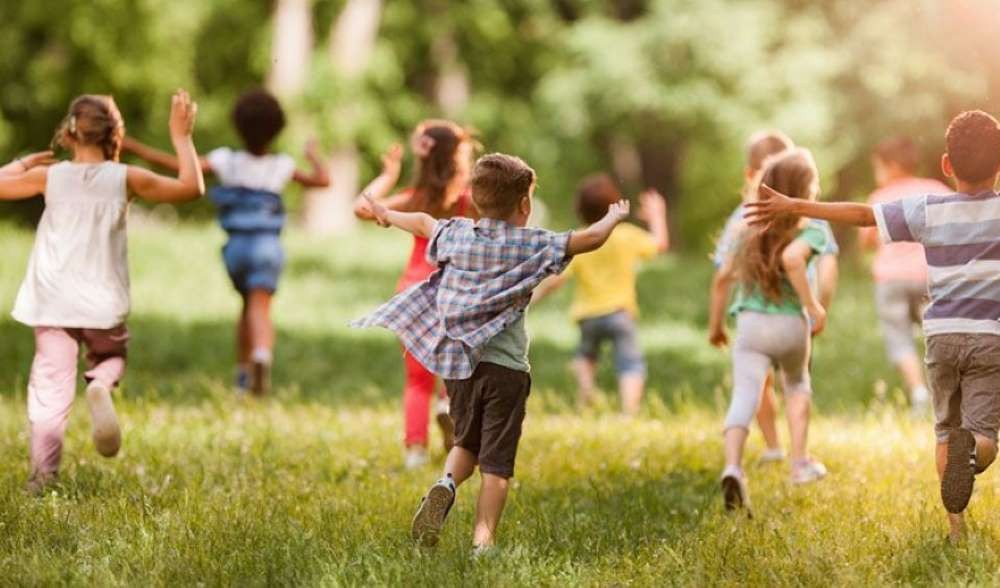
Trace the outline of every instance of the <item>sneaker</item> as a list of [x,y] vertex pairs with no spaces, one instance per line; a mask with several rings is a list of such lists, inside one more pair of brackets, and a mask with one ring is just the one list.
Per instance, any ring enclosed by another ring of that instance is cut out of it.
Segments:
[[427,465],[430,460],[427,449],[421,446],[412,446],[407,448],[404,459],[404,468],[408,470],[412,470],[421,468]]
[[750,502],[746,477],[739,468],[727,468],[723,473],[720,481],[725,507],[727,511],[733,511],[742,509],[746,510],[748,517],[752,517],[750,509]]
[[949,513],[958,514],[965,510],[971,497],[974,484],[976,469],[976,441],[972,433],[965,429],[960,428],[952,431],[948,438],[947,461],[941,481],[941,494],[943,505]]
[[25,488],[26,492],[33,496],[42,496],[48,488],[58,482],[58,473],[54,472],[48,473],[33,473],[26,483]]
[[442,434],[442,440],[444,449],[446,454],[450,452],[454,445],[454,424],[449,413],[449,402],[445,399],[441,399],[437,402],[436,409],[436,420]]
[[828,473],[827,468],[820,462],[811,458],[795,464],[792,471],[791,478],[792,483],[798,485],[803,485],[818,481],[825,477]]
[[433,485],[422,499],[411,525],[411,538],[425,547],[432,547],[438,543],[440,533],[446,518],[455,500],[455,485],[449,474],[447,478],[440,480]]
[[90,383],[86,389],[86,396],[92,420],[92,437],[98,452],[104,457],[114,457],[118,452],[121,445],[121,433],[120,428],[111,397],[111,391],[104,385],[95,381]]
[[782,462],[785,458],[785,454],[783,450],[780,448],[767,449],[762,453],[758,461],[758,465],[763,465]]
[[238,396],[243,396],[251,390],[252,382],[251,371],[245,367],[240,366],[237,370],[235,378],[235,388]]

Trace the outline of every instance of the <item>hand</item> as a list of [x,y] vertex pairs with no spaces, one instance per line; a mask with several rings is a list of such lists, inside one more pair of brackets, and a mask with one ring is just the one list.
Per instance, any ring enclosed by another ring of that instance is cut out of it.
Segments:
[[197,105],[185,90],[180,89],[172,96],[171,109],[169,123],[169,128],[172,139],[182,139],[190,137],[192,135],[197,112]]
[[401,165],[403,154],[403,149],[402,145],[397,143],[392,145],[382,156],[382,175],[393,179],[398,180],[401,170]]
[[311,161],[320,161],[322,158],[319,147],[319,143],[317,138],[313,136],[306,141],[304,148],[304,152],[307,158]]
[[815,336],[819,335],[825,328],[827,320],[827,315],[826,311],[818,302],[815,307],[807,309],[807,313],[810,321],[811,329],[811,334]]
[[373,216],[375,221],[379,226],[386,227],[392,226],[388,219],[388,213],[389,211],[385,206],[373,199],[369,193],[366,192],[362,195],[365,200]]
[[709,338],[709,343],[716,348],[725,348],[728,344],[728,337],[724,327],[722,325],[717,327],[710,327]]
[[630,212],[630,204],[628,200],[623,199],[610,205],[607,213],[605,216],[606,219],[611,219],[614,224],[618,224],[628,219]]
[[762,183],[758,189],[759,200],[755,202],[749,202],[744,205],[745,209],[744,218],[750,226],[758,226],[767,225],[777,218],[789,214],[793,204],[792,199]]
[[53,164],[57,161],[54,157],[54,153],[50,150],[40,152],[32,153],[17,159],[24,169],[23,171],[27,171],[37,166],[44,165],[49,165]]
[[656,189],[647,189],[641,193],[639,197],[640,201],[639,218],[650,225],[654,219],[661,218],[665,218],[667,213],[667,204],[665,199]]

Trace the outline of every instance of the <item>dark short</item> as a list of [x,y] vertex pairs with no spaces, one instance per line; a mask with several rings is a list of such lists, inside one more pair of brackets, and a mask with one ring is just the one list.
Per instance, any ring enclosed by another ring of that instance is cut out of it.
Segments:
[[481,472],[504,478],[513,478],[515,460],[525,415],[526,401],[530,393],[531,381],[529,373],[515,370],[487,362],[478,364],[471,378],[460,380],[446,380],[445,385],[450,401],[450,414],[455,426],[455,445],[469,451],[477,456]]
[[285,258],[279,235],[275,233],[232,233],[223,250],[223,257],[227,271],[235,289],[244,295],[253,290],[262,290],[272,293],[276,291],[280,275],[284,266]]
[[642,377],[646,376],[646,366],[638,340],[636,325],[633,317],[627,311],[619,311],[605,315],[583,319],[579,323],[581,337],[576,357],[595,362],[599,359],[600,349],[606,341],[611,341],[614,351],[616,371],[621,375],[636,375]]

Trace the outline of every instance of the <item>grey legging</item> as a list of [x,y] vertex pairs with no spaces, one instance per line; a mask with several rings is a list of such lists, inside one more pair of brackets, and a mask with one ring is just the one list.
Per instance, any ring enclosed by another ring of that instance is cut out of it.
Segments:
[[726,429],[737,427],[748,428],[758,409],[763,385],[772,366],[781,370],[783,389],[786,395],[811,393],[809,370],[810,347],[811,341],[808,324],[803,316],[784,314],[768,314],[753,312],[743,312],[738,315],[735,340],[732,353],[733,369],[733,393],[725,424]]

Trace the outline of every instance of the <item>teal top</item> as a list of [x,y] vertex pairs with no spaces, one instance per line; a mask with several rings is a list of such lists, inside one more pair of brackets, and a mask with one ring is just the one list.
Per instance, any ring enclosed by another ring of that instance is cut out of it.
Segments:
[[528,360],[528,352],[529,342],[525,324],[525,313],[523,312],[511,323],[488,342],[485,347],[480,361],[496,364],[517,371],[530,372],[530,364]]
[[[746,311],[767,314],[778,314],[801,315],[804,311],[791,283],[784,277],[780,286],[781,294],[779,300],[772,300],[765,295],[758,285],[748,290],[747,286],[741,284],[738,289],[733,303],[730,308],[731,314],[736,314]],[[796,236],[796,240],[801,240],[809,245],[811,252],[808,263],[811,271],[816,256],[824,253],[828,247],[828,233],[816,226],[811,224],[802,229]]]

